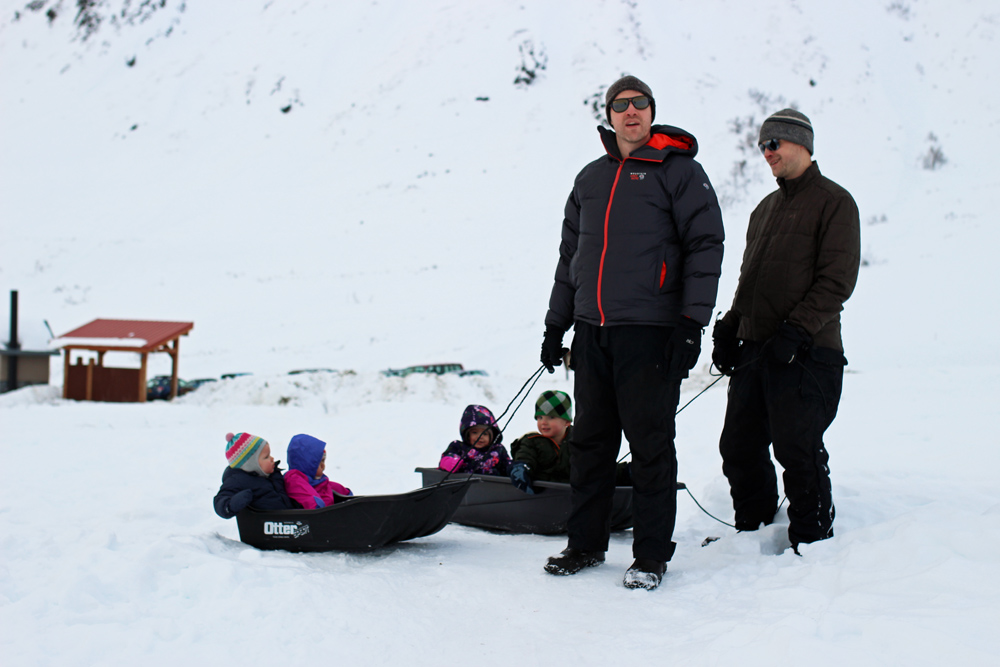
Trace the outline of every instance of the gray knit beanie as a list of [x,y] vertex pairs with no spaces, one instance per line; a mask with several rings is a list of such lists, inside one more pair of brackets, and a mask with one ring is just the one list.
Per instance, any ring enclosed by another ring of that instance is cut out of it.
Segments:
[[606,114],[609,125],[611,122],[611,102],[622,92],[628,90],[634,90],[644,95],[649,98],[651,111],[653,120],[655,120],[655,102],[650,87],[636,77],[628,75],[619,79],[610,86],[606,94]]
[[812,155],[814,134],[810,119],[800,112],[790,108],[786,108],[771,115],[762,124],[759,136],[759,143],[764,143],[772,139],[782,139],[801,145]]

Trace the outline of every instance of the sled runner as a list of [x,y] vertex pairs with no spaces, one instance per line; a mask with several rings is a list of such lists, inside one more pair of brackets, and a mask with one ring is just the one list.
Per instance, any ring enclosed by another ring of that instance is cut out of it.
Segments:
[[236,515],[241,542],[263,550],[283,550],[297,552],[334,551],[363,551],[375,549],[392,543],[431,535],[441,530],[449,521],[475,480],[462,477],[437,486],[417,489],[403,494],[339,497],[335,504],[326,508],[265,511],[247,508]]
[[[453,523],[515,533],[556,534],[565,533],[570,512],[570,484],[539,481],[531,483],[537,493],[533,495],[525,493],[513,486],[508,477],[454,473],[448,477],[447,484],[456,479],[473,479],[483,482],[472,487],[462,500],[451,519]],[[612,530],[623,530],[632,526],[632,487],[616,487],[613,502],[611,521]],[[431,488],[449,473],[441,469],[417,467],[415,471],[421,473],[424,487]]]

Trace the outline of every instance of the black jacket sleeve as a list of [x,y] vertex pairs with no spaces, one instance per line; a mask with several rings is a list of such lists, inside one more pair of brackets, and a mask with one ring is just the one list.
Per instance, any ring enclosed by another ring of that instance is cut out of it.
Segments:
[[723,257],[724,231],[720,207],[715,193],[701,165],[692,159],[677,160],[671,167],[671,195],[674,218],[684,259],[682,272],[683,290],[681,314],[705,326],[709,324],[716,301]]
[[214,508],[217,515],[224,519],[231,518],[236,515],[229,510],[229,501],[240,489],[235,486],[230,475],[224,474],[222,484],[213,501]]
[[575,288],[572,281],[570,269],[572,260],[576,253],[579,234],[580,204],[576,197],[575,187],[566,202],[558,262],[556,269],[554,283],[550,296],[549,307],[545,320],[545,327],[565,332],[572,326],[574,318],[574,308]]

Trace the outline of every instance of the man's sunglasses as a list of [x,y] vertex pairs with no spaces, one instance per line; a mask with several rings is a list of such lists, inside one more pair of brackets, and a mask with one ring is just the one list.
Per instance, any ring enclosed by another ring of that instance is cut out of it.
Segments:
[[759,143],[758,146],[762,154],[764,154],[766,150],[777,151],[781,144],[781,141],[778,139],[771,139],[766,142]]
[[650,104],[650,99],[646,96],[638,96],[630,98],[624,98],[616,99],[611,102],[611,108],[618,113],[622,113],[626,111],[630,103],[638,110],[646,109]]

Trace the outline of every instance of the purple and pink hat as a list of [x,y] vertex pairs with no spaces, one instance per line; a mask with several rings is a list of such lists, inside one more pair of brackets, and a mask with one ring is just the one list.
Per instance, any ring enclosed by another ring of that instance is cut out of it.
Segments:
[[466,407],[463,413],[460,423],[460,435],[463,442],[467,442],[466,437],[466,431],[475,426],[488,426],[492,433],[492,444],[500,444],[502,441],[502,432],[498,426],[497,422],[492,413],[489,409],[483,406],[474,404]]

